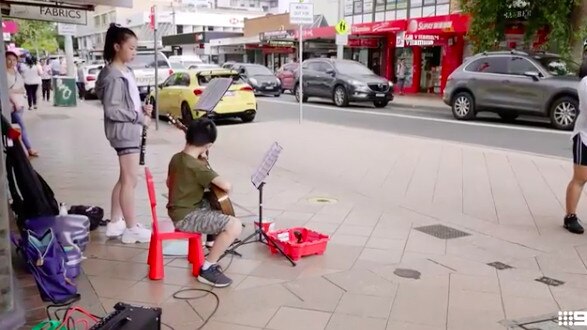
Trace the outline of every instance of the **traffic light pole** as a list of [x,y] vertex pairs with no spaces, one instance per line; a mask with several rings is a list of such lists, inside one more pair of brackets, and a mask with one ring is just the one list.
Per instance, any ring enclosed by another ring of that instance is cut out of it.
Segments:
[[[339,0],[338,7],[338,17],[339,21],[343,19],[344,19],[344,10],[345,0]],[[342,60],[344,56],[344,45],[337,45],[337,59]]]

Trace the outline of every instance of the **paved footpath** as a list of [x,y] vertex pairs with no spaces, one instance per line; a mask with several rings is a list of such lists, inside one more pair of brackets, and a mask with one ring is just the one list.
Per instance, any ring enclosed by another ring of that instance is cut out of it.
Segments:
[[[308,122],[279,121],[221,126],[218,143],[211,151],[211,165],[235,183],[233,197],[250,233],[258,197],[249,177],[274,140],[285,148],[265,187],[265,210],[279,228],[305,226],[332,236],[325,255],[303,258],[295,268],[257,243],[240,248],[243,258],[234,258],[226,271],[235,280],[232,288],[215,290],[222,303],[205,329],[506,329],[509,324],[535,322],[535,329],[559,329],[558,324],[546,320],[563,310],[587,309],[587,236],[568,234],[561,226],[566,185],[572,169],[568,160],[512,152]],[[109,192],[118,174],[115,154],[104,138],[101,113],[96,103],[88,102],[76,108],[49,108],[25,114],[33,143],[42,155],[33,165],[48,180],[60,200],[70,204],[90,204],[108,207]],[[204,287],[191,278],[185,258],[168,258],[165,280],[154,282],[147,279],[146,245],[124,246],[115,241],[106,241],[102,230],[93,232],[81,284],[85,305],[102,315],[119,300],[164,307],[163,321],[177,329],[194,329],[214,310],[213,296],[187,302],[172,299],[173,292],[186,287]],[[164,214],[164,183],[168,159],[182,147],[182,133],[163,122],[159,131],[150,129],[147,162],[156,177],[160,214]],[[138,186],[138,210],[146,224],[150,218],[143,175]],[[587,200],[582,206],[579,214],[587,218]],[[545,277],[556,280],[546,284],[536,280]]]

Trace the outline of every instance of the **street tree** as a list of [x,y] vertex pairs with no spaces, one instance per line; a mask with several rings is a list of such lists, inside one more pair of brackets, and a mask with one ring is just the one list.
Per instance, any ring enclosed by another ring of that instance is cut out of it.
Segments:
[[27,20],[18,20],[19,32],[13,37],[17,46],[27,49],[32,53],[38,56],[44,52],[50,53],[54,53],[58,50],[57,31],[56,24],[51,22]]
[[580,8],[582,0],[461,0],[461,9],[472,16],[472,20],[468,36],[476,52],[496,49],[500,41],[504,39],[505,31],[508,23],[518,19],[524,21],[525,33],[525,44],[531,46],[538,30],[545,27],[548,29],[548,39],[543,48],[547,50],[554,51],[568,58],[572,56],[573,45],[585,36],[585,29],[581,29],[582,19],[575,19],[575,15]]

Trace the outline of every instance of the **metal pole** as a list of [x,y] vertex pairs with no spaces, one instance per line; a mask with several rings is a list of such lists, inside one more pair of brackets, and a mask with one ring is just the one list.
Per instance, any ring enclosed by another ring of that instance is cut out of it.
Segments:
[[159,94],[158,71],[158,35],[157,31],[158,31],[157,9],[156,5],[153,5],[154,35],[154,41],[155,75],[155,99],[156,101],[154,106],[155,116],[155,123],[157,132],[159,128],[159,97],[158,99]]
[[76,73],[76,67],[74,64],[74,57],[73,42],[72,35],[68,34],[67,34],[65,35],[64,36],[64,43],[66,59],[67,69],[67,76],[70,77],[75,77]]
[[299,123],[301,124],[303,120],[303,73],[302,69],[303,55],[303,26],[301,23],[299,26],[299,53],[298,57],[299,67],[299,88],[298,86],[299,94]]
[[[344,19],[344,6],[345,0],[339,0],[338,7],[338,17],[339,21],[343,19]],[[337,45],[337,59],[342,60],[344,56],[344,45]]]

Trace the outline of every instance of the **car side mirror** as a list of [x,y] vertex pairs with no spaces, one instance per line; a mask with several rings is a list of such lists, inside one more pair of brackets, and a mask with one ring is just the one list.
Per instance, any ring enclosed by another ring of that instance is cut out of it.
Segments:
[[527,71],[529,72],[525,72],[524,75],[531,78],[535,81],[539,81],[540,74],[539,72],[531,71]]
[[159,84],[158,87],[159,89],[163,89],[164,85],[163,83]]
[[333,76],[337,75],[336,74],[335,70],[331,69],[328,69],[326,72],[326,74]]

